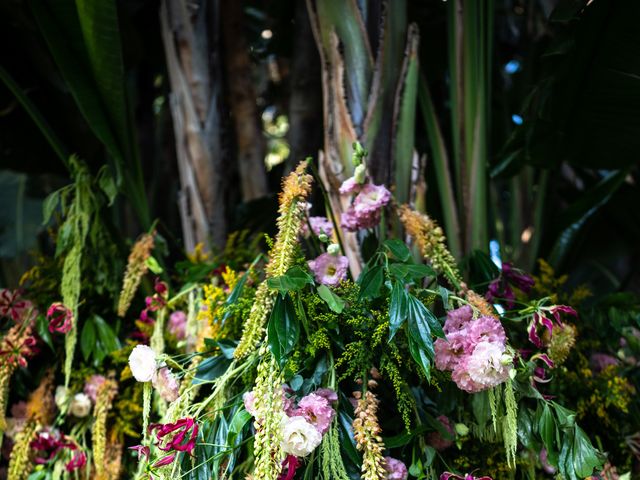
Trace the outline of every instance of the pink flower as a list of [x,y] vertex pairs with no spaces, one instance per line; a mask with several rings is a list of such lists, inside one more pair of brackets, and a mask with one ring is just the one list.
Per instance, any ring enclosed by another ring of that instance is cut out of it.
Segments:
[[55,332],[65,334],[69,332],[73,325],[73,313],[70,309],[60,302],[55,302],[47,309],[47,318],[49,322],[48,328],[51,333]]
[[352,176],[344,181],[341,185],[339,189],[339,193],[343,195],[349,195],[355,193],[359,191],[362,185],[357,181],[355,177]]
[[169,318],[168,326],[168,330],[170,334],[174,336],[178,340],[183,340],[186,336],[186,332],[187,316],[184,311],[179,310],[172,313]]
[[98,391],[100,387],[107,380],[103,375],[95,374],[90,377],[85,384],[83,391],[94,403],[96,402]]
[[406,465],[401,461],[397,459],[387,456],[385,459],[384,468],[386,472],[386,480],[406,480],[408,477],[408,471]]
[[22,319],[23,315],[29,310],[33,308],[33,304],[28,300],[22,298],[22,290],[16,290],[14,291],[4,288],[0,290],[0,317],[10,317],[14,322],[19,323]]
[[504,352],[504,347],[494,343],[484,341],[479,343],[474,350],[472,355],[467,358],[464,366],[473,385],[469,388],[465,388],[466,391],[473,393],[497,386],[507,380],[509,376],[510,366],[502,364],[502,356]]
[[336,286],[347,277],[346,276],[348,265],[348,259],[344,256],[335,256],[328,253],[324,253],[315,259],[308,262],[309,268],[311,269],[315,276],[316,281],[322,284],[330,286]]
[[161,367],[156,373],[152,381],[153,386],[157,390],[161,397],[163,399],[168,402],[174,402],[179,397],[179,385],[175,376],[168,367]]
[[335,416],[335,410],[331,407],[327,398],[311,393],[301,399],[298,403],[298,407],[295,412],[294,416],[302,416],[318,430],[322,434],[327,432]]
[[449,312],[443,329],[447,339],[437,339],[434,344],[436,369],[452,371],[452,379],[460,389],[473,393],[498,385],[507,379],[511,367],[509,363],[503,365],[503,355],[505,351],[506,335],[501,323],[494,317],[481,317],[473,319],[473,313],[469,305]]
[[173,450],[177,451],[186,452],[192,454],[195,447],[198,431],[198,426],[194,419],[186,417],[181,419],[174,423],[160,424],[153,424],[148,427],[150,432],[156,431],[156,445],[160,450],[169,452]]
[[[453,441],[450,439],[444,437],[438,430],[431,432],[427,435],[427,441],[429,445],[430,445],[438,451],[441,452],[453,445]],[[455,437],[455,432],[450,420],[447,416],[441,415],[436,418],[442,425],[447,432],[449,433],[451,438]]]
[[243,401],[245,408],[252,416],[255,415],[256,410],[255,405],[255,394],[252,390],[243,394]]
[[360,229],[373,228],[379,223],[382,209],[390,201],[391,195],[389,191],[383,186],[374,185],[369,183],[363,186],[360,192],[355,198],[352,204],[341,216],[341,224],[347,231],[356,231]]
[[[543,327],[547,329],[550,337],[553,335],[554,326],[564,327],[561,318],[562,314],[568,314],[577,317],[577,312],[571,307],[563,305],[555,305],[551,307],[545,307],[534,313],[530,322],[528,330],[529,339],[536,347],[541,348],[544,346],[541,338],[538,332],[539,327]],[[555,321],[555,322],[546,316],[547,314],[551,314]]]
[[333,390],[328,388],[321,388],[319,389],[318,389],[314,392],[315,394],[324,398],[330,403],[338,401],[338,397],[337,393]]
[[[309,218],[309,223],[312,231],[314,235],[318,236],[323,234],[330,238],[333,233],[333,223],[325,217],[321,216],[314,216]],[[304,223],[302,229],[303,235],[308,236],[309,232],[308,224]]]

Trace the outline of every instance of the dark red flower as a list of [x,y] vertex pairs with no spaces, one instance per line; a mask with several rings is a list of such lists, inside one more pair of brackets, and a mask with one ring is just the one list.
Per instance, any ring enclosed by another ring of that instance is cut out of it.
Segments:
[[[294,478],[296,471],[301,464],[300,460],[296,456],[292,455],[288,455],[285,459],[282,464],[283,468],[283,473],[279,474],[278,480],[291,480]],[[284,473],[284,469],[286,466],[286,473]]]
[[198,426],[193,418],[183,418],[174,423],[162,424],[154,424],[149,427],[150,432],[156,431],[157,446],[160,450],[167,451],[176,451],[187,452],[193,455],[198,432]]
[[532,277],[523,273],[519,270],[515,269],[509,262],[503,262],[500,276],[492,281],[489,286],[486,296],[487,301],[494,303],[497,300],[503,300],[508,309],[514,308],[515,304],[515,293],[512,286],[525,293],[529,292],[535,283]]
[[65,466],[65,470],[68,472],[71,472],[83,467],[86,465],[87,458],[85,453],[77,448],[78,447],[74,445],[75,448],[70,449],[75,451],[72,458]]
[[49,323],[48,329],[52,333],[61,333],[65,334],[69,332],[73,325],[73,311],[60,302],[55,302],[47,309],[47,319]]
[[164,297],[166,297],[168,293],[168,287],[166,283],[162,281],[158,278],[156,278],[154,286],[154,291],[155,289],[156,293]]
[[27,367],[27,359],[37,353],[36,340],[31,334],[31,327],[27,327],[25,331],[20,331],[20,326],[16,325],[10,330],[2,341],[0,352],[0,357],[3,357],[0,363],[14,366]]
[[136,451],[138,455],[138,459],[139,459],[144,456],[148,461],[150,454],[150,448],[147,446],[140,445],[136,445],[136,446],[129,447],[129,449]]
[[14,322],[18,323],[22,320],[24,315],[28,310],[33,309],[33,304],[28,300],[22,298],[22,290],[11,290],[2,288],[4,289],[0,289],[0,317],[6,317],[11,318]]
[[162,457],[155,462],[152,466],[152,468],[157,468],[171,464],[175,459],[177,454],[173,453]]

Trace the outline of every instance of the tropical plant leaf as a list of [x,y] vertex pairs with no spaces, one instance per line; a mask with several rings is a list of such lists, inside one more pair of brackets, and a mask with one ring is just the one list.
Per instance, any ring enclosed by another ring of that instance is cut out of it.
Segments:
[[291,297],[287,294],[283,296],[278,294],[269,319],[267,330],[268,342],[270,349],[276,360],[281,366],[285,363],[287,356],[293,349],[298,341],[300,330],[300,326]]
[[333,292],[325,285],[319,285],[317,290],[319,295],[328,305],[331,310],[337,313],[341,313],[344,309],[345,305],[345,301],[340,297]]
[[408,295],[402,283],[398,281],[394,281],[392,287],[390,305],[389,309],[390,323],[389,341],[391,341],[406,319],[409,313],[409,300]]

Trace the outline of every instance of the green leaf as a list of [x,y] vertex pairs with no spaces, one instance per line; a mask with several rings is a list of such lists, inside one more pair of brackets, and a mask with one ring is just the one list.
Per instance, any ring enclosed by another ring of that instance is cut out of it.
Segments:
[[270,289],[277,290],[282,294],[284,294],[290,291],[297,291],[302,289],[306,284],[313,284],[313,278],[304,270],[298,266],[294,266],[287,271],[285,275],[284,275],[267,279],[267,284]]
[[389,266],[389,273],[401,280],[408,281],[412,280],[415,281],[420,280],[426,277],[435,277],[436,275],[435,271],[429,266],[422,264],[410,264],[394,263]]
[[384,437],[383,442],[386,448],[391,449],[402,447],[408,444],[418,435],[420,435],[429,430],[429,427],[425,425],[421,425],[412,429],[411,432],[403,431],[403,433],[396,435],[392,437]]
[[548,452],[555,452],[555,448],[556,426],[552,411],[549,406],[545,404],[541,415],[538,421],[538,430],[541,438]]
[[429,357],[425,351],[417,341],[410,335],[408,338],[408,344],[410,353],[415,362],[421,367],[428,381],[430,379],[431,357]]
[[412,295],[409,295],[409,316],[411,323],[415,323],[423,339],[428,338],[431,342],[431,335],[441,338],[445,338],[444,332],[440,323],[434,315],[419,299]]
[[89,319],[95,324],[96,330],[97,342],[94,348],[95,348],[100,352],[98,357],[100,360],[111,353],[121,348],[120,342],[110,325],[107,324],[103,318],[95,314]]
[[48,323],[47,318],[43,315],[38,315],[36,322],[36,326],[38,334],[45,343],[47,345],[51,348],[52,351],[55,351],[53,341],[51,334],[48,329]]
[[491,418],[491,410],[490,403],[487,391],[483,391],[478,393],[473,394],[471,398],[472,409],[475,418],[478,424],[481,428],[485,427]]
[[384,247],[388,249],[392,254],[395,258],[402,262],[406,262],[411,256],[411,252],[405,243],[398,239],[390,239],[383,243]]
[[231,364],[231,360],[227,359],[224,355],[218,355],[204,359],[199,365],[192,383],[194,384],[198,384],[216,379],[227,371],[228,366]]
[[157,260],[152,256],[151,256],[147,258],[145,262],[147,267],[148,267],[151,272],[157,275],[162,273],[163,269]]
[[577,424],[574,429],[573,450],[573,466],[577,475],[582,478],[592,475],[595,468],[603,467],[598,452],[592,445],[589,439],[585,433]]
[[227,447],[233,447],[235,443],[236,438],[242,431],[249,421],[251,420],[252,416],[246,409],[241,408],[236,411],[229,425],[229,429],[227,439]]
[[449,293],[450,293],[448,289],[441,285],[439,285],[438,288],[439,293],[441,297],[445,310],[451,310],[451,305],[449,299]]
[[409,310],[409,302],[408,295],[402,283],[395,281],[392,287],[390,305],[389,309],[390,323],[389,341],[391,341],[408,316]]
[[317,289],[319,295],[328,305],[331,310],[337,313],[341,313],[344,309],[345,305],[345,301],[340,297],[333,292],[325,285],[319,285]]
[[112,175],[106,167],[100,168],[97,178],[98,184],[106,196],[108,200],[108,206],[112,205],[118,192],[117,186]]
[[365,269],[362,273],[358,281],[360,288],[359,300],[370,298],[374,298],[378,296],[384,280],[384,273],[382,265],[377,265],[373,267]]
[[43,220],[42,224],[47,225],[51,218],[60,201],[60,190],[56,190],[46,197],[43,203]]
[[293,349],[298,341],[300,330],[300,326],[291,297],[288,294],[284,296],[278,295],[269,319],[267,330],[269,348],[277,361],[282,367],[286,361],[287,356]]
[[81,334],[80,343],[81,350],[85,361],[88,361],[90,357],[96,346],[96,329],[94,323],[88,319],[84,324]]

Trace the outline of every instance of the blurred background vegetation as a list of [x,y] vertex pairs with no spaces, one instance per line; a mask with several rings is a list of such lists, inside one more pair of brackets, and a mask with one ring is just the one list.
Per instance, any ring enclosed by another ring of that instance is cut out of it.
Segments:
[[352,141],[360,141],[369,152],[369,168],[376,181],[394,185],[396,199],[413,199],[443,224],[452,250],[462,258],[482,251],[532,271],[543,257],[573,285],[588,284],[594,292],[640,291],[640,194],[637,162],[640,148],[640,3],[635,0],[297,0],[162,0],[6,0],[0,3],[0,284],[14,287],[37,255],[54,252],[56,215],[43,225],[43,204],[48,195],[70,182],[70,154],[80,157],[95,177],[102,170],[100,188],[116,194],[112,207],[106,200],[98,212],[123,262],[129,241],[156,223],[170,255],[178,259],[202,242],[211,249],[222,248],[230,231],[271,231],[280,177],[302,158],[312,156],[331,185],[333,174],[348,174]]

